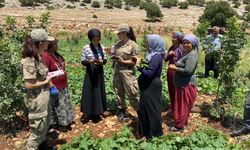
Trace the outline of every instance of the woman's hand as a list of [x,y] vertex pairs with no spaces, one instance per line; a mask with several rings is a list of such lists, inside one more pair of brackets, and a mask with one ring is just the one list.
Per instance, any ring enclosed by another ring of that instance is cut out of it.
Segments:
[[170,70],[175,71],[176,71],[177,68],[175,64],[170,64],[169,67]]
[[112,54],[111,49],[109,47],[105,47],[104,50],[105,50],[107,54],[111,56]]
[[47,76],[44,82],[47,84],[48,82],[49,84],[49,81],[54,77],[52,76]]
[[103,60],[99,60],[99,58],[96,62],[97,64],[102,65],[104,61]]
[[89,60],[88,61],[89,64],[94,64],[95,62],[95,60],[91,60],[93,59]]
[[119,63],[123,64],[124,62],[123,58],[121,56],[117,56],[117,60],[115,60]]

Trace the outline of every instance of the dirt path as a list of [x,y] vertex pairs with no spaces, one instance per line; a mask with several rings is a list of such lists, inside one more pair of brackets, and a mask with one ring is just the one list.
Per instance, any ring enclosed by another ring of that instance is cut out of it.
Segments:
[[[103,138],[112,136],[113,133],[119,132],[122,127],[125,126],[131,127],[133,133],[135,137],[138,137],[137,132],[138,129],[135,116],[136,116],[136,112],[129,108],[128,112],[133,116],[129,118],[127,122],[123,123],[118,123],[116,115],[111,115],[104,118],[98,123],[94,123],[91,121],[83,125],[80,119],[81,115],[79,107],[76,107],[74,123],[71,127],[73,127],[71,131],[64,132],[60,132],[58,139],[49,138],[51,143],[56,143],[58,148],[62,144],[67,143],[74,137],[78,136],[82,133],[89,129],[92,133],[95,138]],[[214,128],[218,129],[227,134],[230,133],[229,129],[223,127],[220,122],[210,121],[208,117],[203,116],[203,110],[207,109],[202,107],[202,106],[211,104],[214,98],[214,97],[203,95],[199,95],[196,102],[195,106],[190,116],[189,125],[185,129],[183,135],[187,135],[193,132],[201,126],[204,125],[208,125]],[[15,137],[9,137],[9,139],[7,135],[0,135],[0,146],[2,150],[7,150],[14,149],[20,146],[21,141],[25,140],[30,132],[28,131],[22,131],[19,133],[17,133]],[[163,121],[162,124],[164,134],[170,134],[169,128],[173,122],[166,115],[165,110],[162,114]]]

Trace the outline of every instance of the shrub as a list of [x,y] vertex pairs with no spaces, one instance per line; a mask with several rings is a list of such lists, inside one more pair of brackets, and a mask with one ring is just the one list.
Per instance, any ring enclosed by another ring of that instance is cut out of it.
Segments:
[[147,4],[145,1],[141,0],[139,4],[139,8],[141,9],[145,9],[145,8]]
[[113,8],[113,0],[105,0],[104,3],[104,7],[109,8],[109,9]]
[[190,5],[196,5],[202,7],[205,5],[206,1],[204,0],[187,0]]
[[99,1],[93,1],[91,5],[92,7],[96,8],[100,8],[100,4]]
[[154,21],[161,20],[161,19],[163,16],[162,12],[161,12],[160,8],[156,3],[152,2],[150,4],[149,2],[145,9],[146,11],[147,17],[150,21]]
[[123,6],[122,1],[123,0],[113,0],[113,6],[117,8],[122,8],[122,4]]
[[220,1],[214,2],[216,1],[210,1],[212,2],[208,2],[205,8],[203,15],[199,18],[199,22],[204,22],[208,21],[212,26],[218,26],[225,27],[226,25],[226,20],[235,15],[237,15],[237,13],[231,8],[229,3],[225,1]]
[[38,3],[46,3],[49,1],[47,0],[19,0],[19,2],[20,2],[22,6],[33,6]]
[[161,2],[161,6],[166,8],[170,8],[176,6],[177,6],[178,2],[178,0],[162,0]]
[[248,12],[244,17],[244,19],[246,22],[250,22],[250,12]]
[[4,6],[5,0],[0,0],[0,7]]
[[19,52],[21,48],[21,44],[19,43],[15,43],[10,40],[7,38],[1,38],[0,41],[0,66],[1,64],[0,74],[0,122],[4,121],[5,122],[10,122],[16,116],[16,112],[21,110],[25,110],[25,108],[23,100],[23,96],[21,92],[22,83],[21,78],[21,74],[19,66],[20,60],[20,54]]
[[40,17],[39,20],[40,24],[40,28],[47,29],[48,24],[50,23],[49,19],[50,17],[50,13],[49,12],[45,12],[47,13],[43,13]]
[[245,5],[245,11],[250,12],[250,5],[249,3],[246,7]]
[[127,5],[135,7],[139,6],[140,2],[140,0],[124,0],[126,6]]
[[80,6],[86,6],[85,2],[83,1],[81,1]]
[[232,7],[237,8],[242,4],[238,1],[233,1],[234,6]]
[[246,4],[250,4],[250,0],[243,0],[243,3]]
[[93,1],[91,0],[83,0],[84,3],[87,3],[89,4]]
[[208,28],[210,27],[210,23],[208,22],[202,22],[204,23],[200,23],[196,29],[195,32],[196,35],[201,38],[206,37],[208,32]]
[[131,10],[130,6],[128,5],[126,5],[124,9],[128,11]]
[[187,2],[179,2],[178,5],[180,9],[188,9],[189,3]]
[[92,17],[93,18],[98,18],[97,15],[94,14]]
[[80,2],[80,0],[66,0],[66,1],[74,3],[75,2]]
[[22,6],[34,6],[36,2],[36,0],[19,0],[19,2],[20,2]]

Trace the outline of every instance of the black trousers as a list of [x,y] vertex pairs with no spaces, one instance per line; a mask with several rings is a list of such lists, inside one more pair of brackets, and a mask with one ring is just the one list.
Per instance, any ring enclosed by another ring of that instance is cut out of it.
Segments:
[[208,77],[209,76],[209,72],[211,69],[214,73],[214,78],[218,78],[219,73],[218,70],[218,58],[211,56],[206,56],[205,59],[205,77]]
[[243,125],[245,125],[249,130],[250,128],[250,92],[248,92],[247,100],[246,101],[244,111],[243,121]]

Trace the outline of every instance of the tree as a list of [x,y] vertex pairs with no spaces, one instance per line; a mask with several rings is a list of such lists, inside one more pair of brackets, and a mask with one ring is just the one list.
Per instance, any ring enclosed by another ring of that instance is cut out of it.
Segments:
[[245,28],[245,24],[241,23],[239,23],[236,17],[232,17],[227,20],[227,30],[224,35],[222,39],[223,53],[221,57],[221,59],[219,63],[219,70],[220,74],[218,80],[218,87],[216,99],[211,110],[210,109],[210,113],[213,117],[220,118],[224,118],[228,108],[232,105],[233,101],[233,95],[236,90],[237,86],[238,86],[237,81],[238,76],[236,74],[237,72],[235,71],[238,66],[238,62],[240,61],[240,55],[239,55],[243,47],[246,42]]
[[152,2],[148,4],[145,9],[146,10],[147,18],[151,21],[158,21],[162,19],[163,15],[160,9],[160,8],[156,3]]
[[212,2],[208,2],[205,8],[203,15],[199,18],[199,22],[211,22],[209,23],[213,26],[218,26],[225,27],[226,25],[226,20],[238,14],[231,8],[229,3],[225,1],[210,1]]
[[177,6],[178,2],[178,0],[162,0],[161,3],[162,7],[170,8],[173,7]]

